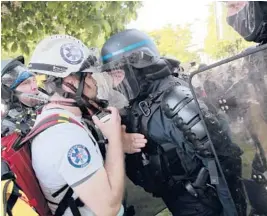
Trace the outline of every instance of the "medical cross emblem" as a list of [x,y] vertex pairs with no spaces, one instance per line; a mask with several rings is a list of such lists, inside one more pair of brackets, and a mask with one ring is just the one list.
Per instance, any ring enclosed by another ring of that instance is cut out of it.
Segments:
[[71,147],[68,153],[68,160],[71,165],[77,168],[81,168],[84,167],[89,164],[91,158],[90,154],[88,150],[85,146],[79,144]]
[[61,46],[60,52],[61,56],[64,60],[65,61],[70,64],[74,64],[73,65],[81,63],[83,59],[83,53],[81,49],[77,46],[75,44],[71,44],[71,43],[69,44],[65,44]]

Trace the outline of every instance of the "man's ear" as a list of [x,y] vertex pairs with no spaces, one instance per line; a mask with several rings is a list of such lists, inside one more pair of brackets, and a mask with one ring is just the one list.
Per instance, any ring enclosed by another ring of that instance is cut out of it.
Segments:
[[122,70],[115,70],[110,72],[109,72],[113,80],[113,87],[117,87],[123,80],[125,76],[125,72]]

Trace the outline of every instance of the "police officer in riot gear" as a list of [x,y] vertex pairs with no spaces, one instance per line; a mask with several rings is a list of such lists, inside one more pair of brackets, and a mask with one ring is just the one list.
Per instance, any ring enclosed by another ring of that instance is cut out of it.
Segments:
[[2,114],[1,112],[2,120],[1,124],[2,126],[1,131],[1,135],[5,136],[15,131],[25,134],[29,131],[31,126],[33,126],[36,115],[37,109],[41,107],[40,102],[34,99],[22,96],[24,93],[32,95],[45,95],[38,90],[37,82],[34,73],[29,72],[28,68],[24,65],[24,56],[20,56],[14,59],[4,60],[1,61],[1,104],[4,109]]
[[205,121],[215,129],[211,136],[217,137],[216,150],[220,156],[219,160],[224,161],[224,169],[228,170],[228,177],[236,184],[233,190],[236,207],[226,193],[227,188],[224,177],[219,175],[215,163],[214,156],[211,152],[208,138],[197,108],[187,83],[178,77],[173,76],[173,64],[165,58],[161,58],[155,45],[146,34],[134,29],[123,31],[110,37],[103,46],[101,53],[104,65],[103,70],[110,73],[114,80],[114,88],[125,96],[131,104],[125,110],[124,122],[129,132],[137,132],[142,133],[146,136],[148,143],[142,152],[126,156],[126,171],[128,176],[132,181],[157,197],[161,197],[173,215],[206,215],[237,215],[236,208],[239,212],[245,211],[246,206],[242,199],[242,190],[238,181],[240,174],[240,169],[231,169],[231,163],[240,163],[242,151],[232,141],[227,132],[213,114],[209,112],[206,106],[202,103],[202,110],[206,111]]

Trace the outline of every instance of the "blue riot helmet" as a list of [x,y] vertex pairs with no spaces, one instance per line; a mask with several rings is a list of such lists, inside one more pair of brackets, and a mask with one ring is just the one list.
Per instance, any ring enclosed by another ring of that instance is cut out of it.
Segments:
[[34,76],[34,74],[29,72],[27,68],[25,67],[24,62],[24,56],[20,56],[14,59],[1,60],[1,92],[2,90],[1,98],[5,100],[11,98],[11,93],[15,90],[17,86],[27,79],[32,76]]
[[29,72],[28,68],[24,65],[24,56],[20,56],[14,59],[2,60],[1,63],[1,99],[7,103],[14,103],[18,102],[18,97],[17,99],[18,94],[16,92],[16,88],[23,82],[34,75],[33,73]]
[[105,43],[102,48],[101,53],[102,60],[103,64],[103,71],[110,72],[114,80],[114,87],[124,95],[129,101],[135,99],[139,94],[141,89],[141,84],[145,81],[151,76],[153,77],[155,70],[153,67],[157,65],[158,69],[161,60],[159,52],[155,44],[150,37],[146,34],[138,30],[134,29],[129,29],[118,33],[110,37]]

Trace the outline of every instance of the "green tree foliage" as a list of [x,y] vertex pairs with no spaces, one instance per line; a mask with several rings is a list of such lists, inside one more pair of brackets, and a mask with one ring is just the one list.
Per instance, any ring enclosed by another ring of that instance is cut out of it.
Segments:
[[237,54],[246,48],[253,45],[253,43],[250,43],[244,40],[232,27],[227,24],[226,19],[226,15],[227,13],[225,5],[222,5],[223,7],[222,15],[220,19],[217,19],[223,31],[220,39],[217,31],[219,27],[216,22],[215,6],[216,2],[213,2],[209,7],[209,11],[207,35],[206,40],[205,38],[204,50],[208,55],[214,59],[219,59]]
[[154,40],[156,44],[159,49],[162,56],[172,56],[178,59],[182,62],[196,61],[199,60],[199,56],[194,52],[189,51],[188,49],[191,44],[192,36],[191,30],[190,29],[190,25],[188,25],[184,27],[182,27],[178,25],[174,27],[172,27],[168,25],[158,30],[152,31],[148,33]]
[[59,1],[55,2],[31,1],[30,2],[22,1],[3,1],[1,2],[2,40],[2,56],[6,56],[13,57],[19,54],[29,55],[38,41],[39,41],[47,35],[56,34],[69,34],[82,40],[87,46],[101,46],[107,37],[121,30],[132,20],[137,18],[137,10],[142,4],[141,2],[129,1],[100,1],[96,2],[86,1]]

